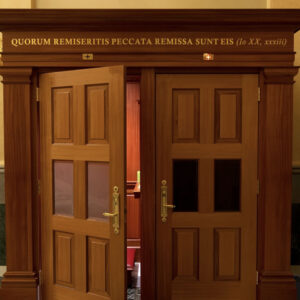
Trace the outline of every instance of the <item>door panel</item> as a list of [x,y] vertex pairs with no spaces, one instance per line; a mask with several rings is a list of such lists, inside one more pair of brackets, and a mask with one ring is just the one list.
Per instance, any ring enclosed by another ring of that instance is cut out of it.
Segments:
[[[258,79],[256,75],[165,75],[157,75],[156,84],[156,115],[157,129],[156,133],[157,161],[157,269],[157,300],[202,299],[218,300],[222,299],[239,300],[256,300],[256,218],[257,196],[257,167]],[[167,216],[161,217],[166,210]],[[164,209],[162,204],[168,204]]]
[[[51,73],[40,76],[41,101],[41,144],[42,178],[41,186],[42,200],[42,294],[44,300],[66,300],[73,299],[100,300],[104,299],[119,300],[125,298],[125,285],[124,194],[125,171],[124,100],[124,67],[112,67]],[[118,219],[103,216],[103,212],[113,212],[113,192],[119,203],[119,215],[120,225],[119,232],[114,232],[113,223]]]

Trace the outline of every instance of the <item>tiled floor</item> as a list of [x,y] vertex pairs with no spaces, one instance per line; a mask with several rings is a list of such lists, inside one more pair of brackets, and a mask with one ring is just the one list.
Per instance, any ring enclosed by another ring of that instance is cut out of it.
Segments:
[[127,300],[138,300],[142,299],[140,297],[140,293],[139,289],[133,288],[131,288],[127,290]]

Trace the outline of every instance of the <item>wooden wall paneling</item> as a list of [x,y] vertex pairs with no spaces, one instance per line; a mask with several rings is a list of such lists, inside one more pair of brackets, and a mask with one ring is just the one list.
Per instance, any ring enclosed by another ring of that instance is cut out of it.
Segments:
[[155,76],[155,70],[151,68],[142,69],[141,78],[141,215],[142,213],[141,252],[142,265],[141,272],[141,292],[143,300],[151,300],[156,299],[156,279],[155,275],[156,257],[156,250],[155,227],[156,220],[155,216],[156,208],[155,209],[156,187],[155,180],[156,176],[155,143]]
[[136,182],[137,178],[137,171],[140,170],[140,82],[127,82],[127,96],[126,100],[127,104],[127,121],[126,119],[127,125],[127,181],[132,182]]
[[[36,164],[31,156],[37,152],[32,152],[36,145],[35,137],[31,130],[36,127],[31,123],[37,118],[32,116],[33,110],[33,101],[30,90],[30,76],[32,72],[31,68],[0,68],[0,73],[3,77],[4,89],[4,119],[5,159],[6,168],[5,177],[6,221],[7,268],[2,284],[0,295],[9,295],[6,299],[17,299],[17,294],[23,290],[26,299],[35,299],[36,295],[37,279],[37,261],[34,256],[34,252],[36,234],[33,225],[37,223],[33,219],[33,197],[36,197],[36,186],[37,182],[36,173]],[[14,290],[10,296],[7,290]]]
[[140,85],[139,78],[133,78],[137,81],[128,81],[127,84],[126,111],[127,135],[127,239],[141,239],[141,204],[140,197],[136,197],[133,192],[137,181],[137,171],[140,170]]
[[291,222],[291,193],[292,175],[291,171],[292,157],[292,114],[293,92],[293,78],[297,74],[298,68],[267,68],[263,70],[262,100],[259,106],[259,169],[260,191],[258,199],[259,206],[258,215],[258,230],[259,234],[258,247],[258,267],[259,273],[258,300],[266,299],[279,300],[296,299],[296,288],[295,281],[290,269]]
[[141,223],[140,202],[141,202],[140,198],[136,198],[133,194],[127,194],[127,239],[140,239],[141,237]]

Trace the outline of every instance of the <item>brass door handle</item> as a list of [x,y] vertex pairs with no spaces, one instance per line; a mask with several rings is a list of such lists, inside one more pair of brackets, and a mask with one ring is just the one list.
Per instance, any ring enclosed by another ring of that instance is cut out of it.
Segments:
[[175,205],[169,204],[167,204],[167,182],[166,180],[162,180],[161,184],[161,215],[162,221],[164,224],[167,220],[168,214],[168,210],[166,209],[170,208],[174,209],[175,207]]
[[113,206],[113,211],[112,213],[104,212],[102,216],[114,218],[113,219],[113,226],[115,234],[119,234],[120,224],[120,218],[119,213],[120,215],[119,200],[119,196],[120,198],[119,192],[119,188],[116,186],[114,186],[113,191],[112,197],[113,203],[112,208]]
[[169,208],[176,208],[176,206],[174,205],[168,204],[164,204],[164,207]]
[[113,217],[117,215],[117,213],[109,213],[105,212],[104,214],[103,212],[103,216],[108,217]]

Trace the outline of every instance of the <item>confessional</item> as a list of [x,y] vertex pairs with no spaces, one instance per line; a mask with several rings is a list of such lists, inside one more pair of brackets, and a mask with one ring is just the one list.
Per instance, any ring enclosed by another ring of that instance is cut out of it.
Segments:
[[45,300],[81,299],[92,300],[108,299],[117,300],[126,298],[127,249],[135,249],[135,262],[141,263],[141,291],[143,300],[196,299],[275,300],[296,299],[296,285],[290,269],[291,188],[293,85],[298,69],[294,64],[293,35],[300,27],[300,10],[0,10],[0,25],[2,39],[0,73],[3,77],[4,93],[5,165],[7,268],[0,290],[0,298],[32,300],[39,296]]

